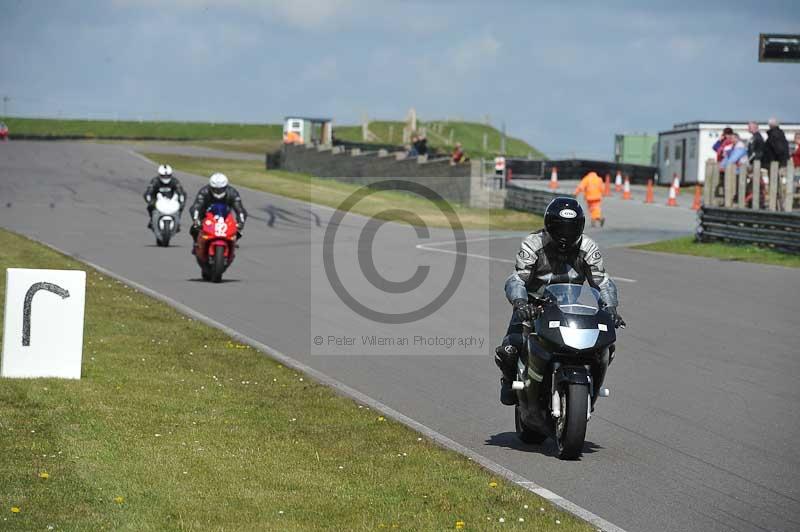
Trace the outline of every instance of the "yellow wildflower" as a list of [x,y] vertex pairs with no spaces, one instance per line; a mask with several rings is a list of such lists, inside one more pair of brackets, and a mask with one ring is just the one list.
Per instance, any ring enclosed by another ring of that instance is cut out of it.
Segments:
[[115,503],[120,504],[121,504],[124,502],[124,498],[122,496],[118,496],[113,499]]
[[378,418],[377,416],[377,421],[381,422],[385,421],[385,418],[383,416],[379,416]]
[[498,486],[497,482],[493,481],[492,481],[488,483],[489,487],[494,488]]
[[18,507],[11,507],[11,512],[14,513],[20,513],[20,508]]
[[43,479],[47,479],[49,478],[49,474],[45,471],[43,471],[38,474],[39,478]]
[[465,525],[464,521],[460,520],[458,520],[457,522],[456,520],[455,527],[457,529],[463,529]]

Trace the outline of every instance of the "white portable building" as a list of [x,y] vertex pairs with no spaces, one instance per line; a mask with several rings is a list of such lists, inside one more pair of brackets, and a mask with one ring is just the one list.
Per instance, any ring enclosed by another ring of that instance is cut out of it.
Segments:
[[[658,184],[670,184],[676,175],[681,178],[681,183],[692,184],[705,182],[705,166],[707,159],[717,157],[712,147],[719,138],[725,128],[730,126],[746,143],[751,136],[747,128],[747,122],[695,121],[691,122],[675,124],[672,130],[658,133]],[[800,124],[779,124],[791,146],[795,132],[800,131]],[[766,123],[759,123],[760,132],[765,139],[768,126]]]

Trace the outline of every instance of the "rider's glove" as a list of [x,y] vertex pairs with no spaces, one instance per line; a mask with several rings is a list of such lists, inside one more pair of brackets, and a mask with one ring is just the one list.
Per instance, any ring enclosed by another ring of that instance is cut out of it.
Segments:
[[200,229],[202,224],[201,223],[199,219],[193,219],[192,224],[193,228],[198,229]]
[[532,318],[532,311],[531,307],[528,303],[527,299],[520,298],[513,301],[513,307],[517,314],[518,318],[522,321],[530,321]]
[[237,224],[237,230],[240,231],[243,229],[245,223],[239,222]]
[[625,327],[626,323],[618,313],[615,306],[608,306],[606,310],[608,311],[612,318],[613,323],[615,328]]

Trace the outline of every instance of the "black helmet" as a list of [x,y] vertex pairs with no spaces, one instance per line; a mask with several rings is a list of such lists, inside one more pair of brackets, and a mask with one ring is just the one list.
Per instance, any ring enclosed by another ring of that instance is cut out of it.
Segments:
[[545,228],[548,233],[560,250],[565,250],[577,244],[583,232],[585,224],[585,217],[582,209],[580,205],[575,199],[567,197],[557,197],[551,201],[545,211],[544,222]]

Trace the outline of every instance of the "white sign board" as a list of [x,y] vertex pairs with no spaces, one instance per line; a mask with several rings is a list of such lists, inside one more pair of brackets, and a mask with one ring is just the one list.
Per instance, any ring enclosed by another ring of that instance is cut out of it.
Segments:
[[8,268],[6,278],[6,293],[2,359],[0,359],[0,376],[29,378],[42,377],[80,378],[83,340],[86,275],[84,271],[26,269]]

